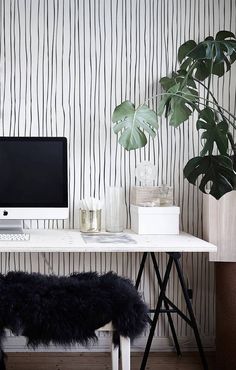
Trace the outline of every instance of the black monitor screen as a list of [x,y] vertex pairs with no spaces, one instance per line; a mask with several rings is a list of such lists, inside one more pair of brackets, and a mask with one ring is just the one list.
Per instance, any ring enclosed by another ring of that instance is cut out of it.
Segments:
[[67,144],[65,138],[16,138],[0,137],[0,169],[1,173],[0,184],[0,207],[68,207],[67,194]]

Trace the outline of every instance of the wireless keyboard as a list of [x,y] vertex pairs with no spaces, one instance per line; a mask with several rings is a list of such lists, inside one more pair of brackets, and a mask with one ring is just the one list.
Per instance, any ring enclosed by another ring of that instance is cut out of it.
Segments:
[[11,233],[13,234],[7,233],[0,233],[0,241],[26,241],[30,239],[30,234],[24,233]]

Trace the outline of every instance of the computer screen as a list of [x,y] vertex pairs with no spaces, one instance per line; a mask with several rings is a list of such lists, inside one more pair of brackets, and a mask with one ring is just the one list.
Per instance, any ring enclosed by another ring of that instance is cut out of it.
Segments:
[[17,137],[0,137],[0,169],[1,173],[0,186],[0,207],[68,207],[67,180],[67,143],[65,138],[45,138],[33,137],[29,138]]

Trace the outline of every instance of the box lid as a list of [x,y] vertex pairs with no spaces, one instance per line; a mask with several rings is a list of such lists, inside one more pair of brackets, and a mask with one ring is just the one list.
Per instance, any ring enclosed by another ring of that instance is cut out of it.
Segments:
[[175,206],[165,207],[163,206],[162,208],[161,206],[157,207],[147,207],[141,206],[131,205],[131,212],[133,212],[139,214],[154,214],[152,215],[158,214],[156,215],[165,214],[180,214],[180,207]]

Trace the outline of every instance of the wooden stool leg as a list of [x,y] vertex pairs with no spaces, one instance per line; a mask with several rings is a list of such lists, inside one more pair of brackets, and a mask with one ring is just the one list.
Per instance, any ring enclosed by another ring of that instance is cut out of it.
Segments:
[[115,348],[113,341],[111,347],[111,352],[112,366],[112,370],[119,370],[119,348],[117,345]]
[[120,338],[120,342],[121,358],[122,370],[130,370],[131,368],[131,364],[130,346],[130,338],[121,336]]

